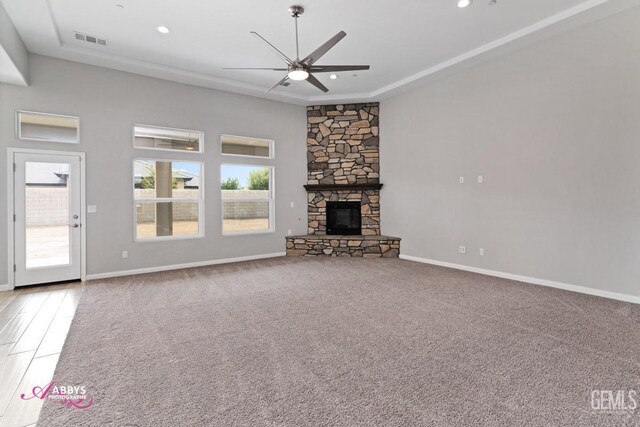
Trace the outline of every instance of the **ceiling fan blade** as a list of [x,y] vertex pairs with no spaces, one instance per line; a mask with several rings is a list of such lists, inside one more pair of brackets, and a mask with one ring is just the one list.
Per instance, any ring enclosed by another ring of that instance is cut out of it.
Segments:
[[308,77],[306,80],[313,85],[325,93],[329,91],[329,89],[327,88],[311,74],[310,73]]
[[267,90],[265,93],[268,93],[277,87],[281,85],[289,79],[288,75],[284,75],[286,76],[283,78]]
[[285,68],[264,68],[244,67],[226,67],[222,69],[229,70],[262,70],[281,71],[286,71],[289,69]]
[[333,37],[318,48],[301,61],[307,65],[311,65],[314,63],[336,44],[347,35],[344,31],[341,31]]
[[263,41],[275,51],[281,59],[283,59],[286,63],[290,65],[294,62],[289,58],[282,52],[273,45],[263,37],[259,34],[257,32],[251,31],[251,35],[252,34],[257,37]]
[[329,72],[352,71],[367,70],[371,69],[369,65],[320,65],[314,66],[309,67],[309,71],[314,73]]

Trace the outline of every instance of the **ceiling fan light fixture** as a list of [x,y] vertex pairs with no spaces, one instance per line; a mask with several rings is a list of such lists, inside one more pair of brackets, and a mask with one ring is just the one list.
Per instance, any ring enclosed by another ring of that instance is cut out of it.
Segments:
[[305,80],[309,77],[309,73],[305,70],[301,68],[294,68],[289,71],[288,74],[289,79],[296,81],[300,81]]
[[472,4],[472,1],[474,0],[458,0],[458,4],[457,4],[459,8],[465,8]]

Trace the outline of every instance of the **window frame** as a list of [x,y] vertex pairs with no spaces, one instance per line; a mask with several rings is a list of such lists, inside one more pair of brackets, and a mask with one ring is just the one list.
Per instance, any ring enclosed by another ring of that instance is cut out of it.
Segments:
[[[205,203],[204,162],[200,160],[186,160],[172,159],[152,158],[134,157],[132,161],[132,174],[131,178],[132,188],[133,207],[132,211],[133,219],[133,241],[136,243],[143,243],[163,241],[201,239],[205,238]],[[182,163],[196,163],[200,165],[200,193],[198,199],[170,198],[160,198],[140,199],[136,198],[135,189],[135,173],[136,161],[163,162]],[[198,203],[198,235],[159,236],[144,238],[139,238],[137,234],[137,202],[146,203],[179,202],[186,203]]]
[[[163,152],[175,153],[200,154],[204,153],[205,138],[203,131],[192,129],[188,129],[173,127],[143,124],[139,123],[133,123],[131,127],[131,135],[132,145],[135,150],[149,150]],[[199,146],[198,150],[180,150],[163,148],[149,147],[142,147],[136,146],[135,137],[136,139],[136,127],[142,127],[172,131],[193,132],[199,134]]]
[[[220,152],[220,156],[237,157],[247,159],[258,159],[258,161],[265,160],[275,160],[275,139],[257,137],[229,134],[222,133],[219,138]],[[248,138],[252,139],[268,141],[269,143],[269,156],[258,156],[242,154],[223,153],[223,145],[222,138],[225,136],[241,138]]]
[[[220,163],[220,173],[219,186],[221,195],[220,197],[221,205],[220,203],[221,221],[220,225],[221,229],[221,235],[230,237],[237,236],[242,236],[275,233],[275,166],[271,165],[238,163]],[[221,188],[222,178],[222,168],[227,165],[236,166],[245,166],[259,168],[266,168],[270,170],[269,181],[269,198],[262,199],[223,199],[223,191]],[[225,232],[224,227],[224,209],[225,201],[250,202],[263,201],[261,202],[267,201],[269,206],[268,210],[269,212],[269,228],[264,230],[251,230],[231,232]]]
[[[51,113],[47,113],[34,111],[24,110],[16,110],[15,121],[15,131],[16,137],[20,140],[29,141],[46,142],[60,144],[80,144],[80,117],[76,116]],[[67,141],[63,141],[55,139],[47,139],[23,137],[22,133],[20,117],[21,113],[39,115],[52,117],[56,117],[68,119],[77,119],[76,140],[72,142]]]

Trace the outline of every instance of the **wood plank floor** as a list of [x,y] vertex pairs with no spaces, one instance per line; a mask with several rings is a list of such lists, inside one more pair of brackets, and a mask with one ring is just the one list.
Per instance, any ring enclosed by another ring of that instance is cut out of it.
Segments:
[[43,401],[39,399],[25,400],[20,399],[20,394],[29,392],[35,385],[44,386],[52,379],[59,355],[65,340],[84,286],[79,283],[24,288],[0,293],[0,427],[22,427],[36,425]]

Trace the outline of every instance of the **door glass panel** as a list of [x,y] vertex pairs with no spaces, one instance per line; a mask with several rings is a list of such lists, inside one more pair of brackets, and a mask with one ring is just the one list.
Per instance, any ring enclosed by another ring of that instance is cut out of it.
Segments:
[[26,269],[64,265],[69,265],[70,259],[69,195],[68,181],[69,177],[69,165],[64,163],[53,163],[25,162],[25,214],[26,236]]

